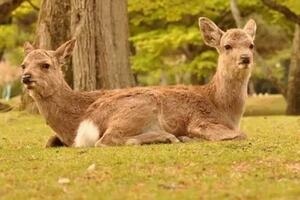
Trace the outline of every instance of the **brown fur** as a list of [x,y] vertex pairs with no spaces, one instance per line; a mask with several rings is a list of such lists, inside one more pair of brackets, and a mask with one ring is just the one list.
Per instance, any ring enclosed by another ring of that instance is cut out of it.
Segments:
[[[208,19],[200,18],[199,22],[203,35],[205,43],[216,48],[220,54],[217,71],[213,79],[209,84],[202,86],[180,86],[135,88],[118,90],[87,92],[72,91],[64,81],[60,68],[65,57],[70,55],[75,44],[74,40],[69,41],[55,51],[48,51],[40,49],[34,49],[28,42],[25,46],[26,57],[23,63],[24,69],[22,74],[31,74],[32,82],[26,86],[30,94],[36,101],[39,109],[46,119],[51,128],[56,132],[58,138],[67,146],[73,145],[79,124],[84,120],[88,119],[98,126],[99,136],[95,146],[131,144],[145,144],[161,142],[178,142],[177,138],[201,138],[213,141],[245,138],[245,136],[239,129],[240,120],[244,110],[244,105],[247,94],[247,85],[250,75],[253,62],[253,51],[248,47],[253,43],[256,27],[253,19],[248,22],[244,29],[232,29],[224,32]],[[249,56],[249,64],[241,63],[241,54]],[[44,62],[50,65],[49,69],[43,69]],[[231,49],[225,49],[225,45],[230,45]],[[57,140],[52,138],[53,144],[57,144]]]

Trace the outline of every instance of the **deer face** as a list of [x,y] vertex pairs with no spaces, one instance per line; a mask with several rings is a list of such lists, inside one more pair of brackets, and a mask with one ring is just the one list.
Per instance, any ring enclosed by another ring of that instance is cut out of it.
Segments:
[[70,40],[64,44],[54,51],[49,51],[41,49],[36,49],[31,45],[29,43],[25,43],[24,47],[26,55],[21,65],[22,69],[22,82],[29,91],[29,95],[37,95],[43,97],[51,96],[56,91],[61,87],[64,82],[64,78],[62,73],[61,68],[66,58],[71,55],[73,48],[75,44],[75,40]]
[[210,20],[206,18],[200,18],[199,23],[203,36],[204,42],[208,45],[214,47],[218,50],[219,54],[219,63],[218,70],[222,70],[226,74],[230,74],[231,76],[235,76],[243,74],[248,74],[253,64],[254,42],[255,35],[256,31],[256,25],[254,20],[249,20],[243,29],[230,29],[224,32],[216,25]]

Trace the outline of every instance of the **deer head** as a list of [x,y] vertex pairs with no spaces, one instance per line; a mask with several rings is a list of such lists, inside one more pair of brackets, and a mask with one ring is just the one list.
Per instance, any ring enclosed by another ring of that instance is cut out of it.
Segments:
[[67,57],[69,57],[72,53],[76,41],[77,40],[73,39],[68,41],[62,45],[54,51],[50,50],[37,49],[33,47],[30,43],[26,42],[24,45],[25,57],[21,65],[22,69],[22,82],[29,91],[30,96],[34,96],[47,97],[52,95],[61,87],[65,85],[64,77],[61,69]]
[[218,71],[221,71],[222,74],[228,77],[235,78],[244,78],[244,76],[249,76],[253,63],[254,45],[254,41],[256,30],[256,23],[252,19],[248,21],[243,29],[230,29],[225,32],[220,29],[216,24],[207,18],[201,17],[199,20],[199,24],[203,37],[205,44],[206,44],[217,49],[219,56]]

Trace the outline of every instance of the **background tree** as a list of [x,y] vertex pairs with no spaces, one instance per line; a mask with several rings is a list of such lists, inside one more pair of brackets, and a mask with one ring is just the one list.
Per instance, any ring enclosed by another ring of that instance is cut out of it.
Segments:
[[121,88],[133,86],[133,79],[129,64],[129,49],[128,36],[129,32],[128,27],[127,4],[127,0],[105,0],[99,1],[83,0],[71,0],[72,17],[71,15],[72,23],[71,28],[72,32],[78,32],[77,37],[77,44],[74,50],[73,57],[74,83],[74,88],[84,90],[93,90],[102,88],[107,89]]
[[[50,49],[55,49],[57,48],[71,37],[70,28],[71,23],[70,16],[71,9],[70,4],[70,0],[63,0],[65,1],[57,0],[43,0],[40,7],[39,17],[37,22],[37,26],[35,35],[34,46],[39,48]],[[63,69],[67,83],[73,88],[73,72],[71,62],[67,62]]]
[[[292,53],[291,57],[289,74],[288,79],[287,96],[286,94],[287,104],[287,108],[286,113],[290,115],[299,115],[300,113],[300,89],[299,91],[300,85],[300,15],[298,15],[286,6],[280,4],[275,1],[271,0],[262,0],[263,3],[270,8],[275,10],[283,14],[289,20],[294,22],[295,24],[295,29],[293,43]],[[298,1],[298,7],[300,11],[300,3]],[[287,2],[285,3],[289,3],[291,2]]]
[[[128,27],[127,12],[127,5],[126,1],[112,1],[108,2],[100,1],[80,1],[73,0],[69,1],[47,0],[43,0],[41,6],[38,20],[34,45],[39,48],[51,49],[55,49],[64,42],[76,36],[77,44],[73,56],[73,62],[68,62],[63,71],[70,86],[79,90],[112,89],[133,86],[133,81],[129,63]],[[22,107],[26,108],[31,111],[35,110],[33,101],[25,94],[22,99]]]

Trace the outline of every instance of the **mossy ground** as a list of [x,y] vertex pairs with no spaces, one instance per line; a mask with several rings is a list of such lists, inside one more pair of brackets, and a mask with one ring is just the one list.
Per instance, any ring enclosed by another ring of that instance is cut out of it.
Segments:
[[[300,199],[300,118],[283,116],[253,117],[245,117],[242,122],[242,129],[248,133],[248,139],[244,141],[202,142],[183,144],[150,145],[146,146],[94,148],[81,149],[67,148],[45,149],[43,147],[52,131],[46,126],[43,119],[39,116],[27,114],[23,112],[13,111],[6,113],[0,113],[0,199],[156,199]],[[66,178],[64,183],[58,183],[62,178]],[[89,167],[94,164],[95,168]]]

